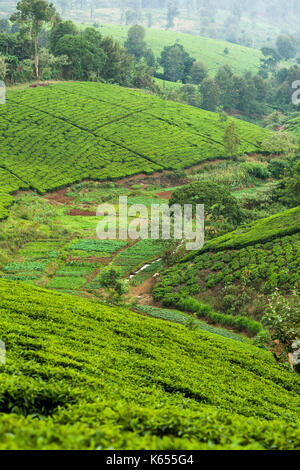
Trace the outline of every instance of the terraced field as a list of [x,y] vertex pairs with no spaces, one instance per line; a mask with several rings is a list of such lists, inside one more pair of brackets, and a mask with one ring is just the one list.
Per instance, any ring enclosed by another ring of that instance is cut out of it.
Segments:
[[[216,114],[163,100],[140,92],[109,85],[90,83],[66,83],[31,89],[8,91],[7,104],[0,107],[0,182],[3,194],[13,192],[21,188],[33,188],[41,193],[68,185],[87,178],[100,180],[115,179],[140,173],[151,173],[168,169],[186,168],[205,160],[228,157],[224,152],[223,139],[225,124],[220,123]],[[259,152],[262,140],[268,135],[267,131],[248,123],[237,121],[241,139],[240,153]],[[0,195],[0,215],[6,216],[6,207],[9,201]]]
[[[9,253],[9,243],[2,243],[0,247],[1,262],[0,277],[7,280],[22,281],[31,284],[67,293],[78,295],[97,295],[101,290],[101,285],[99,281],[103,268],[108,265],[116,266],[125,279],[140,269],[143,265],[161,257],[168,247],[168,242],[152,240],[99,240],[96,235],[96,229],[101,217],[96,217],[96,207],[101,201],[103,197],[109,197],[117,209],[119,194],[126,194],[128,198],[128,204],[135,204],[142,203],[148,206],[152,203],[159,203],[160,199],[155,196],[155,191],[144,191],[134,190],[111,183],[103,185],[99,183],[87,182],[76,185],[69,190],[70,197],[69,205],[54,206],[47,199],[31,193],[17,195],[15,205],[12,209],[7,220],[2,221],[2,227],[23,226],[25,217],[29,224],[38,224],[41,230],[34,241],[19,240],[20,249]],[[71,214],[82,211],[82,204],[89,207],[88,216]],[[26,207],[33,208],[34,214],[24,211]],[[155,273],[148,273],[149,278]],[[46,229],[44,222],[48,224]]]
[[11,281],[0,280],[0,338],[6,343],[7,363],[0,366],[0,449],[7,449],[262,449],[298,449],[300,444],[299,423],[299,400],[300,382],[298,376],[279,367],[270,353],[233,339],[225,338],[203,330],[190,331],[183,326],[144,317],[124,309],[108,307],[101,304]]
[[286,121],[285,126],[286,126],[286,130],[295,134],[298,139],[300,136],[300,117],[299,113],[294,113],[294,115],[292,116]]
[[[256,222],[248,226],[242,227],[236,231],[207,242],[201,252],[190,254],[179,263],[163,273],[161,282],[155,286],[154,293],[156,300],[161,300],[167,305],[177,305],[193,312],[198,308],[193,299],[208,299],[213,306],[230,315],[220,316],[220,320],[228,323],[237,324],[233,315],[239,315],[249,308],[254,316],[259,317],[259,309],[255,310],[255,303],[260,296],[270,295],[277,289],[284,293],[289,293],[300,286],[300,208],[295,208]],[[203,309],[203,314],[214,315],[209,306],[207,312]]]

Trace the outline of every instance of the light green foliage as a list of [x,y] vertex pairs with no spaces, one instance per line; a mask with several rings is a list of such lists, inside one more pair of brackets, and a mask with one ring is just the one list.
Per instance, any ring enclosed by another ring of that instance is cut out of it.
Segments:
[[297,149],[297,145],[296,145],[294,136],[286,132],[280,131],[274,133],[265,140],[263,141],[262,145],[264,150],[270,153],[276,154],[281,152],[292,153]]
[[112,254],[119,250],[123,248],[127,245],[127,241],[113,240],[101,240],[85,239],[81,239],[83,240],[76,241],[69,245],[67,249],[70,251],[83,251],[89,253],[89,256],[101,255],[101,253],[108,254]]
[[[176,103],[163,101],[159,98],[115,86],[92,83],[71,83],[8,92],[7,105],[0,108],[1,162],[14,176],[20,187],[29,186],[41,192],[57,188],[88,178],[103,180],[110,178],[119,178],[141,172],[150,173],[159,170],[189,167],[204,160],[226,157],[222,143],[224,124],[220,123],[217,115]],[[260,151],[260,144],[269,132],[245,122],[237,122],[241,141],[240,151],[249,153]]]
[[239,150],[240,141],[240,137],[235,123],[231,120],[226,126],[224,137],[224,147],[226,152],[230,155],[237,155]]
[[280,294],[279,290],[275,290],[268,303],[263,320],[263,323],[270,328],[271,333],[273,340],[279,340],[288,352],[292,352],[292,343],[300,337],[300,298],[296,291],[288,297],[285,297]]
[[[219,66],[227,64],[231,66],[234,72],[240,74],[247,71],[258,72],[262,55],[259,50],[253,49],[222,41],[215,40],[205,37],[196,36],[173,31],[165,31],[150,28],[146,30],[145,42],[153,51],[156,57],[160,56],[162,49],[166,46],[170,46],[178,42],[184,47],[189,54],[197,60],[203,61],[212,76],[216,73]],[[102,25],[101,32],[105,35],[111,35],[121,42],[126,42],[128,27],[119,25]],[[224,50],[227,46],[230,52],[228,55],[224,54]]]
[[5,57],[0,54],[0,80],[4,80],[6,76],[7,70],[7,65]]
[[145,260],[151,261],[151,259],[155,260],[157,258],[166,250],[168,243],[167,241],[146,239],[144,240],[140,240],[136,243],[120,253],[115,257],[113,261],[113,265],[120,267],[121,271],[123,275],[141,267],[144,264]]
[[147,318],[125,310],[104,306],[98,303],[11,282],[0,281],[0,336],[7,348],[7,364],[0,366],[1,383],[0,388],[0,449],[126,449],[141,448],[164,449],[299,449],[299,378],[294,374],[280,369],[270,354],[247,344],[202,331],[190,331],[182,326]]

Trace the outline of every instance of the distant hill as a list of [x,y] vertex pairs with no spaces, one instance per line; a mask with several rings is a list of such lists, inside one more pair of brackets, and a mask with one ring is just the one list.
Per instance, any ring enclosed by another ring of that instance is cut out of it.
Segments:
[[279,367],[270,353],[244,343],[203,331],[192,332],[183,326],[145,317],[124,309],[108,307],[98,303],[14,282],[0,280],[0,338],[6,344],[7,363],[0,366],[0,449],[187,449],[297,449],[299,442],[299,402],[300,380],[298,376]]
[[[172,31],[168,31],[146,28],[146,35],[145,40],[158,58],[164,47],[178,43],[184,46],[188,53],[197,60],[203,61],[206,65],[210,74],[214,75],[220,66],[227,64],[231,66],[234,72],[238,74],[242,74],[247,71],[257,73],[260,65],[261,52],[258,50],[223,41]],[[128,26],[114,25],[101,25],[100,31],[105,35],[112,36],[123,44],[127,36]],[[228,55],[223,51],[227,48],[229,51]]]
[[[219,115],[185,105],[166,101],[146,93],[116,86],[93,83],[62,83],[42,87],[7,90],[7,105],[0,105],[0,150],[1,154],[0,173],[1,192],[0,203],[3,200],[0,216],[6,214],[7,199],[5,195],[21,188],[33,188],[41,193],[88,178],[100,180],[116,179],[136,174],[190,167],[200,162],[217,158],[226,158],[223,143],[223,138],[226,124],[219,122]],[[262,140],[268,135],[268,131],[251,124],[236,120],[241,138],[240,153],[260,152]]]

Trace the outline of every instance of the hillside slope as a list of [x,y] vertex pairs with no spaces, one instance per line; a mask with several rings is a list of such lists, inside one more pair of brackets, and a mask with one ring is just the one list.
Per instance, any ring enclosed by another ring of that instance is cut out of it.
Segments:
[[[247,71],[257,73],[260,66],[260,60],[262,53],[258,50],[219,40],[173,31],[168,31],[151,28],[146,28],[146,33],[145,40],[153,51],[156,57],[159,57],[164,47],[177,43],[181,44],[192,57],[205,63],[210,74],[214,75],[220,66],[227,64],[231,66],[233,71],[238,74],[242,74]],[[129,27],[120,25],[102,25],[100,30],[103,35],[112,36],[123,44],[126,40]],[[223,53],[226,48],[229,50],[228,54]]]
[[[3,193],[12,192],[18,189],[31,187],[42,193],[57,188],[88,178],[100,180],[115,179],[140,173],[151,173],[167,169],[186,168],[205,160],[226,157],[223,144],[225,124],[219,122],[218,115],[188,106],[162,100],[156,97],[136,91],[115,86],[92,83],[66,83],[24,90],[9,90],[7,94],[7,104],[0,107],[0,181]],[[261,142],[269,133],[256,126],[236,120],[241,138],[240,152],[250,153],[259,151]],[[6,210],[3,204],[2,214]]]
[[298,426],[300,381],[298,376],[280,369],[271,355],[252,346],[202,331],[193,332],[181,326],[147,318],[131,312],[13,282],[0,280],[0,336],[7,348],[7,364],[0,366],[0,449],[30,448],[65,449],[142,449],[189,449],[210,448],[292,449],[300,446],[300,431]]
[[162,300],[167,305],[178,305],[183,306],[185,298],[205,299],[210,301],[214,307],[231,314],[245,312],[260,318],[260,306],[258,302],[259,295],[269,295],[277,288],[284,292],[290,292],[296,287],[300,285],[300,207],[288,210],[239,228],[235,231],[215,239],[208,241],[200,252],[193,252],[187,256],[180,262],[163,273],[161,282],[155,286],[154,293],[156,300]]

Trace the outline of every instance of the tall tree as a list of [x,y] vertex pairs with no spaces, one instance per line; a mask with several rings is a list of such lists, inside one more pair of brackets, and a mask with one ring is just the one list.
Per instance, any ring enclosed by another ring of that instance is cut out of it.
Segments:
[[178,14],[179,12],[177,2],[178,4],[177,0],[173,0],[169,1],[167,9],[167,23],[166,28],[168,29],[174,27],[174,18],[179,15]]
[[228,155],[236,155],[238,152],[240,144],[240,137],[238,131],[238,130],[234,121],[231,121],[227,124],[224,137],[224,146],[225,150]]
[[166,46],[163,50],[160,57],[159,62],[164,69],[164,78],[167,80],[177,82],[175,81],[182,80],[184,84],[190,75],[192,66],[195,61],[196,60],[189,55],[181,44],[175,44],[171,46]]
[[35,66],[36,78],[39,79],[39,68],[38,45],[38,39],[44,25],[54,21],[54,19],[58,17],[55,7],[52,3],[48,3],[44,0],[21,0],[16,7],[16,11],[10,18],[11,21],[27,28],[30,33],[31,38],[34,44],[35,56]]
[[283,58],[287,60],[293,57],[294,57],[295,53],[296,53],[296,49],[292,39],[290,36],[280,35],[277,39],[276,43],[277,49],[279,53]]
[[138,25],[133,25],[128,31],[128,36],[126,41],[124,45],[128,52],[136,58],[138,63],[145,54],[147,49],[147,45],[144,40],[146,31],[142,26]]
[[215,79],[214,79],[210,77],[206,77],[202,82],[199,88],[202,96],[202,108],[207,110],[210,111],[215,111],[219,103],[220,97],[219,93],[219,89],[216,83]]

